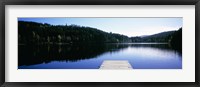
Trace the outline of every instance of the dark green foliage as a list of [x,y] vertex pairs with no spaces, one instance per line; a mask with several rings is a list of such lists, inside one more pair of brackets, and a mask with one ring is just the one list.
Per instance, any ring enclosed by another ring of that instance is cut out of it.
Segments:
[[179,29],[179,30],[175,32],[171,40],[171,42],[170,42],[172,47],[178,50],[182,50],[182,28]]
[[37,23],[33,22],[29,22],[19,21],[18,24],[18,30],[19,28],[18,34],[19,40],[19,44],[43,44],[66,43],[117,43],[130,42],[130,40],[128,36],[117,34],[104,32],[95,28],[81,26],[73,25],[53,25]]
[[182,34],[181,29],[178,31],[171,31],[163,32],[156,34],[147,36],[137,37],[130,37],[123,35],[115,33],[110,33],[99,30],[95,28],[81,26],[75,25],[54,25],[31,22],[19,21],[18,24],[18,32],[19,44],[63,44],[82,43],[131,43],[152,42],[167,43],[171,43],[173,47],[178,47],[177,49],[182,47]]

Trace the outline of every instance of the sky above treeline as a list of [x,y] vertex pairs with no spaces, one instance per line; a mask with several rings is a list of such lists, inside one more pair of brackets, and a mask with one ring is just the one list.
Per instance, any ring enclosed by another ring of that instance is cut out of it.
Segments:
[[182,28],[182,17],[169,17],[163,18],[165,17],[153,18],[148,17],[144,18],[122,18],[83,18],[49,18],[43,17],[45,18],[39,17],[41,18],[18,18],[18,21],[28,21],[42,23],[47,23],[53,25],[71,25],[71,24],[83,26],[91,27],[108,32],[117,33],[129,36],[130,37],[135,36],[150,35],[166,31],[178,30],[181,26]]

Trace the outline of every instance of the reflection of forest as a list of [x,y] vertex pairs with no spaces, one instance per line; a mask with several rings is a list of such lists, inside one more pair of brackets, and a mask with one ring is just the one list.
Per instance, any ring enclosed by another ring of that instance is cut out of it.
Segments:
[[105,53],[110,52],[117,52],[123,49],[130,47],[151,47],[165,50],[169,50],[171,49],[169,45],[168,47],[168,44],[142,44],[144,45],[138,44],[97,44],[79,44],[73,45],[67,44],[69,45],[33,45],[29,46],[25,45],[19,45],[19,62],[19,66],[24,65],[31,65],[44,63],[48,63],[52,61],[60,61],[73,62],[81,60],[95,58]]
[[[47,63],[53,61],[71,61],[71,62],[80,60],[94,58],[101,54],[102,54],[109,51],[116,51],[120,49],[125,48],[125,46],[123,45],[114,45],[110,46],[106,45],[96,45],[86,44],[84,45],[39,45],[31,46],[27,46],[23,45],[18,47],[20,47],[19,52],[19,65],[30,65],[34,64]],[[113,49],[118,49],[116,50],[111,50]]]

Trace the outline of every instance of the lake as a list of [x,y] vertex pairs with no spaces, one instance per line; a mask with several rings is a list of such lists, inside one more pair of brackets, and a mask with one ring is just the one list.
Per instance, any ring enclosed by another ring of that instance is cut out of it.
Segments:
[[174,49],[168,44],[160,43],[110,43],[108,44],[74,44],[52,45],[19,45],[18,54],[18,69],[99,69],[104,60],[126,60],[130,63],[134,70],[135,69],[182,69],[182,52]]

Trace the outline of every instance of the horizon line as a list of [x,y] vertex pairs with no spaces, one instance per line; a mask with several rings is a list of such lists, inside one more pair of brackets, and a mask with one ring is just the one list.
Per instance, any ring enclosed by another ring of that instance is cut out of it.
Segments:
[[[111,31],[109,32],[102,30],[98,28],[87,26],[75,24],[70,24],[69,26],[74,25],[77,26],[83,27],[87,27],[97,29],[107,33],[110,33],[111,32],[111,33],[116,34],[118,34],[126,36],[130,38],[133,37],[138,37],[149,36],[161,33],[165,32],[176,31],[180,29],[181,27],[182,29],[182,26],[176,29],[177,30],[172,30],[164,31],[152,34],[140,35],[133,36],[129,36],[127,35],[114,32],[112,32]],[[47,24],[55,26],[66,26],[67,25],[68,26],[68,24],[67,23],[63,24],[53,24],[42,22],[29,21],[19,20],[17,21],[20,22],[20,21],[23,22],[30,22],[43,24]]]

